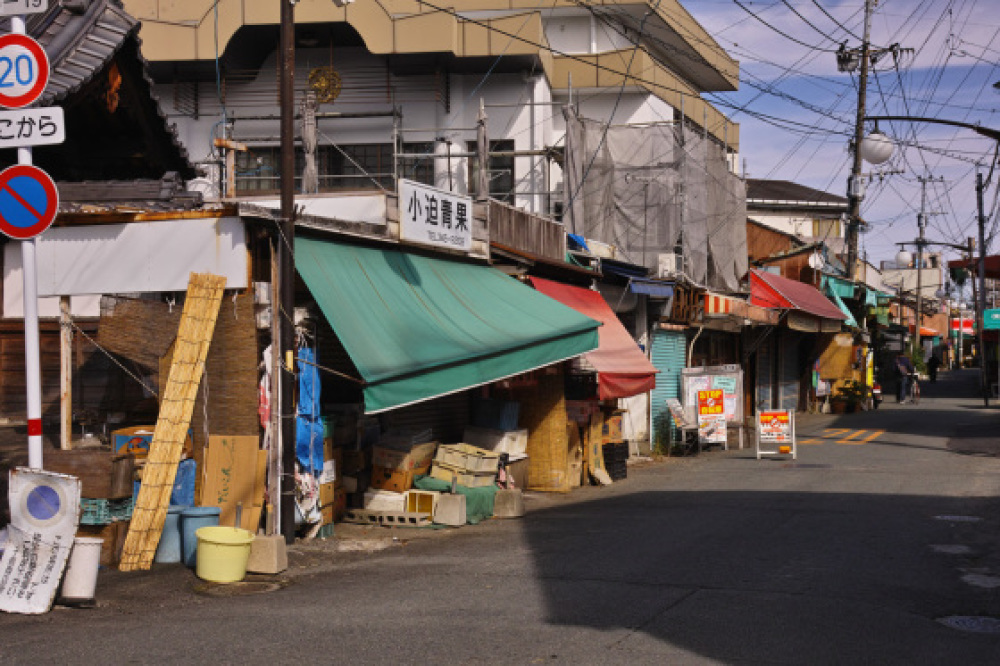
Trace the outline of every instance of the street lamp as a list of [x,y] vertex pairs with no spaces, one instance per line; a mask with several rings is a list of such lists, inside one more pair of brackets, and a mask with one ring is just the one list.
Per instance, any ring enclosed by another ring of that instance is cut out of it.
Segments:
[[[986,219],[983,202],[983,194],[987,185],[977,167],[976,180],[976,192],[979,251],[977,272],[979,284],[978,296],[975,303],[976,331],[978,338],[978,345],[981,355],[983,350],[983,321],[985,306],[985,256],[986,248],[985,227]],[[996,141],[1000,150],[1000,130],[983,127],[977,124],[928,117],[908,116],[869,116],[864,119],[875,122],[884,121],[896,121],[929,123],[970,129],[980,135]],[[982,362],[980,385],[985,406],[989,407],[989,392],[987,384],[985,362]],[[857,159],[855,173],[860,173]],[[857,133],[862,133],[858,128]]]

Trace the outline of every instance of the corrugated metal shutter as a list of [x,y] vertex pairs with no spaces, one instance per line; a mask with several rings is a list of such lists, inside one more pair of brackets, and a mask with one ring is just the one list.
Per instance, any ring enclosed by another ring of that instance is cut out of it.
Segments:
[[684,331],[674,331],[654,330],[651,347],[651,361],[655,368],[661,372],[657,376],[655,389],[651,393],[651,410],[652,422],[651,441],[653,448],[665,449],[673,438],[674,427],[666,403],[667,398],[681,398],[680,383],[681,371],[685,366],[686,337]]
[[799,403],[800,378],[799,373],[799,336],[793,332],[787,330],[782,337],[779,354],[779,409],[797,411]]
[[775,358],[774,351],[775,341],[772,337],[761,344],[757,353],[756,376],[756,409],[773,409],[773,383]]

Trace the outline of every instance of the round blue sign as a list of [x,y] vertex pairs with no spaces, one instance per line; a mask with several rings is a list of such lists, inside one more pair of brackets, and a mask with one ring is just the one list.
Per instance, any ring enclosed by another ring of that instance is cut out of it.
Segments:
[[28,239],[42,233],[53,223],[58,210],[58,192],[54,183],[46,172],[31,165],[14,165],[0,172],[0,232],[16,239]]
[[57,515],[61,507],[61,501],[58,493],[51,487],[42,485],[32,489],[29,493],[26,500],[25,506],[30,517],[38,521],[46,521]]

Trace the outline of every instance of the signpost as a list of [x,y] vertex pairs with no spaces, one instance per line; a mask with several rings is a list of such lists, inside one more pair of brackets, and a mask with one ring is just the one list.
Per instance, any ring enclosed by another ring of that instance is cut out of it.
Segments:
[[[18,150],[18,164],[0,172],[0,231],[21,242],[22,253],[27,407],[28,464],[31,469],[42,469],[40,348],[38,326],[36,252],[34,238],[50,226],[58,211],[58,195],[52,179],[43,171],[32,166],[32,146],[62,142],[65,137],[62,109],[33,109],[28,111],[0,112],[0,147],[12,147]],[[0,105],[9,109],[19,109],[37,102],[48,82],[50,71],[49,60],[43,48],[25,33],[24,15],[47,10],[48,0],[0,0],[0,15],[10,15],[11,33],[0,35]]]
[[[797,458],[797,452],[794,423],[794,412],[785,410],[780,411],[770,410],[765,410],[758,413],[757,418],[756,454],[758,460],[763,455],[783,455],[790,454],[793,460]],[[771,450],[765,450],[760,447],[762,443],[766,444],[777,445],[777,449]]]

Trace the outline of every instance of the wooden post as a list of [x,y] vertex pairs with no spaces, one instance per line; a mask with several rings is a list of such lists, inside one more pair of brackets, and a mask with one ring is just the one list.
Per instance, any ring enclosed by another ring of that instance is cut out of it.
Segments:
[[70,296],[60,296],[60,307],[60,449],[69,451],[72,447],[72,403],[73,359],[73,334],[72,330]]
[[226,180],[223,195],[226,198],[230,198],[235,197],[236,193],[235,170],[235,155],[237,151],[242,152],[248,151],[248,146],[244,143],[236,142],[226,138],[216,138],[213,143],[215,147],[225,151],[225,158]]

